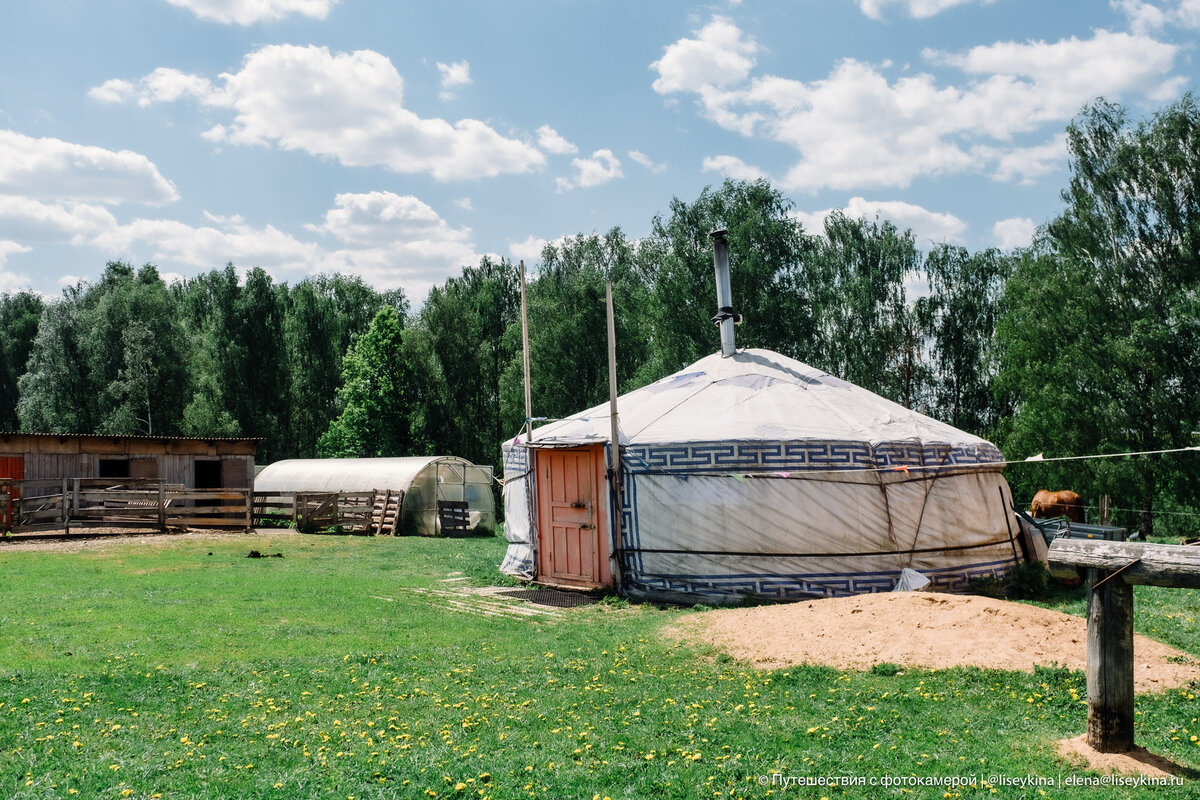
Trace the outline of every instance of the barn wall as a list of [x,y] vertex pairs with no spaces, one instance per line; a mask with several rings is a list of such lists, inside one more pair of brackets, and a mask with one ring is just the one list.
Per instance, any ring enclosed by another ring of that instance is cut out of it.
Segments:
[[130,459],[132,476],[195,488],[195,460],[220,460],[224,488],[251,488],[253,484],[254,443],[240,441],[121,437],[39,435],[9,434],[0,437],[0,457],[23,458],[25,480],[47,480],[67,478],[93,478],[98,476],[101,458]]

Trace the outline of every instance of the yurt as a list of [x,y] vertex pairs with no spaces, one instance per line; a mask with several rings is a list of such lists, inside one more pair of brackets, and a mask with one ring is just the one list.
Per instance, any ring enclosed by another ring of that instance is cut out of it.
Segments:
[[993,444],[775,352],[734,348],[727,273],[721,298],[721,260],[718,252],[718,325],[722,327],[722,350],[656,382],[616,399],[619,464],[612,462],[612,409],[608,403],[534,429],[504,444],[505,533],[510,545],[500,569],[507,574],[549,585],[583,588],[612,587],[633,598],[688,602],[728,603],[744,598],[795,599],[893,590],[906,568],[922,573],[935,590],[963,590],[973,578],[1003,576],[1020,558],[1000,452]]
[[425,457],[309,459],[292,459],[275,462],[262,469],[253,480],[256,493],[336,492],[405,491],[397,532],[409,535],[437,536],[438,502],[466,502],[472,530],[479,533],[495,533],[495,502],[491,488],[492,467],[480,466],[455,456]]
[[963,589],[972,578],[1004,575],[1018,557],[1001,454],[994,445],[792,359],[767,350],[741,350],[726,358],[718,353],[618,399],[621,481],[618,537],[613,539],[614,488],[610,483],[610,415],[608,403],[539,428],[504,445],[506,535],[510,545],[501,570],[529,580],[585,588],[614,586],[635,597],[726,603],[744,596],[784,599],[892,590],[905,567],[923,573],[937,590]]

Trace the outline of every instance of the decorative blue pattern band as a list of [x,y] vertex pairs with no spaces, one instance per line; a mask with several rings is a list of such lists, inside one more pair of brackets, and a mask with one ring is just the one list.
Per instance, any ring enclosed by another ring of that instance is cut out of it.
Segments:
[[875,469],[897,467],[971,466],[1001,462],[1003,458],[998,448],[988,443],[976,446],[956,446],[944,443],[892,442],[875,445],[854,441],[775,442],[704,442],[673,445],[638,445],[623,449],[623,467],[633,473],[672,471],[698,474],[729,471],[756,472]]
[[[726,598],[747,595],[769,599],[790,600],[812,597],[838,597],[867,593],[886,592],[894,590],[900,575],[900,570],[874,572],[781,575],[777,574],[679,575],[627,574],[631,589],[648,593],[697,595],[715,598]],[[970,582],[982,578],[1002,578],[1011,568],[1014,562],[1010,559],[960,565],[934,570],[922,570],[922,574],[930,579],[934,591],[958,592],[966,591]]]

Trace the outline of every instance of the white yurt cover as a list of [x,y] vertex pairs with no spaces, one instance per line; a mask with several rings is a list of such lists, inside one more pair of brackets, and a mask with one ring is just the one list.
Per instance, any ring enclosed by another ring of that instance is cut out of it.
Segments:
[[[1017,560],[1000,451],[992,444],[778,353],[751,349],[724,358],[718,353],[618,399],[622,476],[622,535],[613,555],[624,593],[638,597],[726,602],[747,595],[781,599],[892,590],[904,568],[920,571],[940,590],[964,589],[971,578],[1003,575]],[[504,444],[506,533],[510,546],[501,569],[508,574],[535,579],[536,485],[529,471],[530,448],[567,447],[608,441],[611,430],[608,403],[536,429],[532,443],[517,438]]]

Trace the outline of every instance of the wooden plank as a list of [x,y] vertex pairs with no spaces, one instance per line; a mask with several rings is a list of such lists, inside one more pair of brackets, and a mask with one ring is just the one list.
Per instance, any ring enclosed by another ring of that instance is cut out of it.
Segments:
[[1099,753],[1119,753],[1128,751],[1134,744],[1133,588],[1113,572],[1089,568],[1089,587],[1087,613],[1087,698],[1088,702],[1087,743]]
[[1081,567],[1120,572],[1116,579],[1128,584],[1188,588],[1200,588],[1200,548],[1160,544],[1087,540],[1055,539],[1048,549],[1048,563],[1052,572]]
[[247,511],[247,507],[243,505],[234,506],[228,505],[215,505],[211,506],[191,506],[171,507],[167,509],[167,516],[169,517],[185,513],[189,515],[198,516],[217,514],[226,514],[232,516],[244,517]]
[[244,517],[237,518],[215,517],[168,517],[168,527],[223,527],[244,528]]
[[194,490],[180,491],[172,490],[166,492],[167,498],[173,500],[205,500],[248,501],[248,493],[224,490]]

